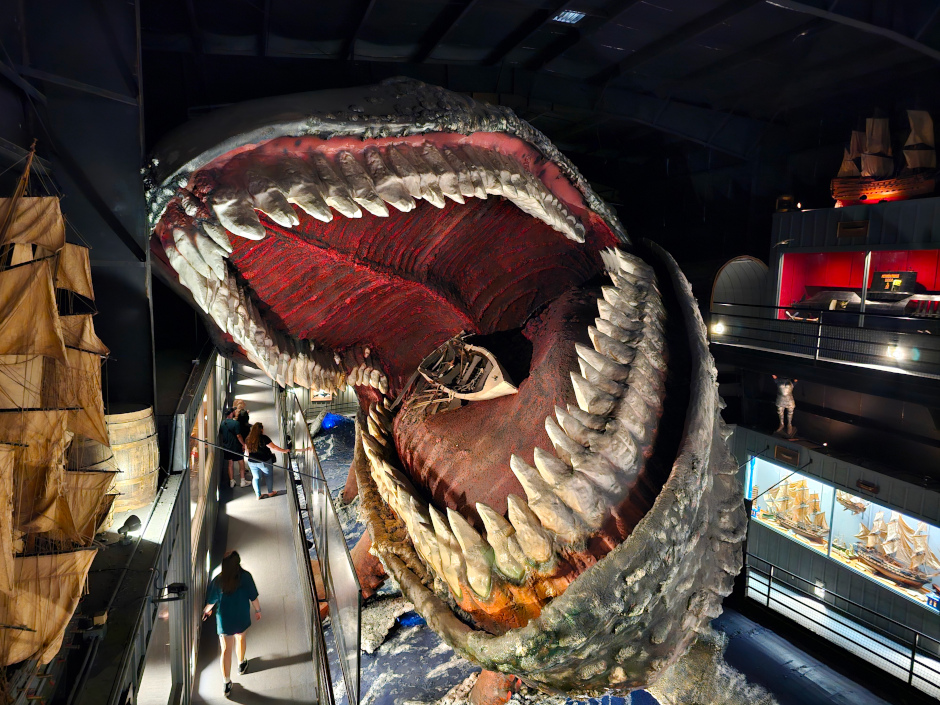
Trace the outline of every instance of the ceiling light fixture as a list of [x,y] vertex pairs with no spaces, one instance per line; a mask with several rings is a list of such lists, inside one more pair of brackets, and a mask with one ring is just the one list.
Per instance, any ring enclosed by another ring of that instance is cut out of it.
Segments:
[[557,22],[574,25],[584,18],[585,13],[577,11],[566,10],[561,12],[560,12],[555,16],[552,19]]

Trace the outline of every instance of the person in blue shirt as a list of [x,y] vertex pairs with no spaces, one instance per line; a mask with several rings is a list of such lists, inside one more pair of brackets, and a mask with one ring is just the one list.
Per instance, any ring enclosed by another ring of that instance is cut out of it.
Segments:
[[239,554],[234,550],[227,553],[223,558],[220,573],[212,579],[207,591],[206,604],[203,615],[203,620],[207,619],[215,609],[217,632],[219,636],[221,649],[221,666],[224,683],[224,695],[229,698],[232,690],[231,671],[233,645],[239,662],[238,670],[241,675],[248,671],[248,661],[246,657],[246,631],[252,625],[251,608],[253,607],[256,621],[261,619],[261,612],[258,592],[250,572],[241,568]]

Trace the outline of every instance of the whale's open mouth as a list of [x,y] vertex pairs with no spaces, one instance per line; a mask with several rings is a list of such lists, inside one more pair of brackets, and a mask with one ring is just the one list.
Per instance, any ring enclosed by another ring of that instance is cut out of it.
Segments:
[[[248,105],[170,137],[158,151],[149,178],[155,253],[169,264],[200,306],[250,359],[280,383],[332,390],[351,383],[361,399],[360,446],[368,460],[358,478],[362,505],[378,555],[434,628],[467,658],[545,686],[574,693],[642,686],[685,649],[697,628],[714,616],[739,566],[743,519],[729,455],[722,442],[714,373],[688,286],[672,259],[656,247],[631,248],[617,221],[573,167],[545,138],[507,112],[411,81],[395,80],[377,87]],[[462,334],[492,355],[518,391],[486,400],[464,401],[415,373],[440,345]]]

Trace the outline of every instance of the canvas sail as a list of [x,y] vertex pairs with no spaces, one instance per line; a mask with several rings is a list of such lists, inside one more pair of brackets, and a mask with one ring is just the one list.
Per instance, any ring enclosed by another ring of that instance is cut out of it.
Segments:
[[72,540],[87,546],[93,540],[100,522],[99,517],[102,505],[106,503],[107,492],[114,480],[117,471],[66,471],[64,475],[63,488],[73,524],[74,532],[70,534],[60,530],[52,532],[52,538],[60,540]]
[[74,315],[59,316],[63,333],[64,345],[68,347],[105,356],[109,355],[109,350],[98,337],[94,329],[92,314],[78,314]]
[[870,155],[881,154],[887,156],[892,155],[889,121],[887,118],[866,118],[866,131],[865,135],[866,143],[866,147],[862,153]]
[[59,253],[56,271],[55,287],[59,289],[67,289],[93,300],[94,294],[91,279],[91,272],[88,249],[78,245],[66,243]]
[[13,505],[12,501],[14,462],[14,446],[7,444],[0,444],[0,592],[10,593],[13,588],[13,573],[14,569],[13,560],[14,549],[13,544]]
[[904,149],[904,154],[906,165],[908,169],[927,168],[936,168],[936,152],[931,149],[923,149],[919,150],[913,149]]
[[848,150],[844,150],[844,156],[837,177],[843,178],[860,177],[860,171],[854,160],[851,158]]
[[17,354],[33,354],[65,360],[61,326],[56,306],[51,274],[51,257],[4,270],[0,274],[0,355]]
[[933,123],[932,119],[928,111],[916,110],[907,110],[911,131],[903,147],[908,147],[916,145],[925,145],[931,148],[935,147]]
[[43,247],[51,253],[60,250],[65,244],[65,224],[61,212],[58,197],[21,197],[17,200],[13,198],[0,198],[0,223],[4,220],[11,206],[15,202],[15,210],[12,220],[0,245],[13,243],[26,244],[33,244]]
[[36,659],[43,664],[50,663],[61,647],[65,631],[81,596],[88,572],[97,551],[92,548],[62,553],[15,557],[14,562],[14,588],[11,594],[0,593],[0,632],[0,664],[7,666],[28,659]]
[[0,355],[0,409],[35,409],[41,407],[41,395],[43,364],[44,358],[39,355]]
[[34,260],[34,255],[33,246],[30,244],[21,244],[17,243],[12,245],[13,249],[9,266],[13,267]]
[[47,358],[44,362],[42,397],[42,408],[68,409],[68,431],[91,438],[103,444],[108,444],[108,437],[101,391],[101,358],[96,354],[70,348],[66,350],[66,364]]
[[870,154],[863,154],[861,158],[861,176],[870,178],[883,179],[892,176],[894,171],[894,162],[893,158]]
[[859,159],[864,152],[868,151],[867,146],[865,132],[859,131],[852,131],[848,155],[850,159]]

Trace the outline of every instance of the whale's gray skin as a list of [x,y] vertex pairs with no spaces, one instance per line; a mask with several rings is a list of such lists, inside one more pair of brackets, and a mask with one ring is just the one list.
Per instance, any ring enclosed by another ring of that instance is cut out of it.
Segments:
[[[296,338],[264,314],[275,302],[258,299],[236,268],[228,235],[264,237],[259,225],[228,216],[212,191],[193,195],[198,175],[228,155],[286,137],[379,139],[500,132],[522,141],[554,166],[580,195],[581,204],[564,203],[572,213],[582,206],[604,223],[619,247],[603,252],[603,268],[617,291],[607,292],[613,305],[600,304],[604,329],[616,337],[617,301],[630,317],[627,290],[651,297],[638,305],[637,325],[651,327],[649,311],[662,311],[683,350],[671,368],[652,349],[648,370],[671,376],[688,390],[688,403],[669,473],[651,507],[622,542],[597,560],[523,625],[502,630],[484,629],[464,606],[454,580],[486,600],[491,585],[538,580],[540,567],[521,556],[522,532],[506,529],[511,551],[495,549],[451,518],[453,533],[434,524],[441,547],[449,539],[457,565],[429,560],[427,546],[413,531],[429,505],[400,504],[380,467],[395,463],[376,443],[388,404],[376,406],[363,395],[357,440],[359,454],[370,461],[355,464],[363,516],[373,540],[373,550],[429,625],[462,656],[488,669],[516,675],[535,687],[582,696],[648,686],[680,659],[699,634],[706,633],[741,566],[746,517],[734,462],[725,443],[730,431],[721,419],[715,367],[707,347],[705,328],[688,283],[670,254],[648,241],[633,245],[612,210],[597,196],[574,166],[544,136],[505,108],[480,104],[467,97],[411,80],[393,79],[376,86],[283,97],[231,107],[181,128],[158,145],[144,171],[151,222],[167,257],[196,302],[272,379],[314,388],[336,388],[351,380],[359,391],[386,394],[394,379],[366,361],[353,368],[348,353]],[[625,371],[617,382],[600,382],[608,392],[591,398],[590,385],[573,389],[582,410],[568,409],[585,423],[601,419],[590,431],[559,409],[559,422],[580,440],[562,439],[553,463],[571,461],[560,484],[575,476],[585,485],[569,445],[588,456],[603,456],[612,473],[631,474],[627,461],[618,465],[615,423],[633,386],[629,356],[641,355],[643,329],[621,339],[636,348],[610,369]],[[526,478],[535,537],[546,536],[549,545],[581,550],[600,527],[603,511],[585,510],[573,499],[514,460],[513,472]],[[624,355],[621,343],[594,329],[591,335],[599,354]],[[252,207],[287,223],[292,214],[254,200]],[[586,219],[582,217],[559,233],[582,242]],[[556,491],[564,506],[536,505],[537,492]],[[657,413],[638,434],[656,436]],[[621,497],[610,487],[596,496]],[[577,353],[594,360],[595,351]],[[523,577],[511,573],[520,564]]]

